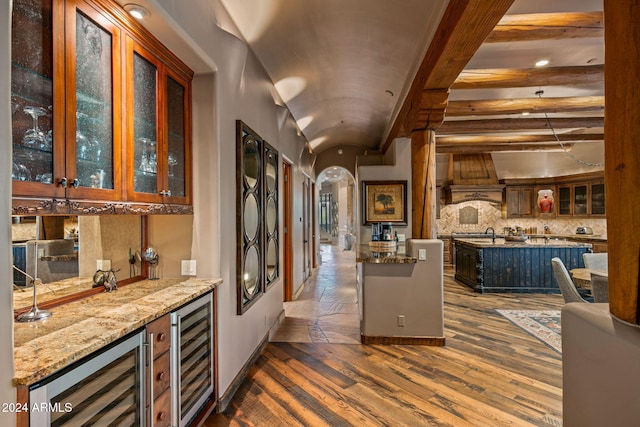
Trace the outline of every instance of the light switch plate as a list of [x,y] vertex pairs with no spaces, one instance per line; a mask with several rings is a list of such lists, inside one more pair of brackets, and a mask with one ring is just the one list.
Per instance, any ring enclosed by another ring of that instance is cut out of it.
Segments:
[[419,249],[418,255],[418,259],[421,261],[426,261],[427,257],[426,249]]
[[182,275],[195,276],[196,274],[196,260],[182,260],[181,263],[181,273]]

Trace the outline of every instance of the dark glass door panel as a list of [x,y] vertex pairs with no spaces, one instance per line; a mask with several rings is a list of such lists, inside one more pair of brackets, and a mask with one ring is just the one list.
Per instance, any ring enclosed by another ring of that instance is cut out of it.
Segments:
[[156,66],[137,53],[134,53],[133,59],[134,79],[134,163],[134,192],[157,194],[158,190],[157,109],[157,93],[158,71]]
[[53,155],[53,119],[54,111],[53,88],[54,67],[53,60],[53,17],[51,0],[13,0],[12,29],[11,99],[13,153],[12,176],[13,181],[38,182],[51,185],[53,179],[54,166]]
[[574,215],[587,215],[587,202],[588,204],[587,195],[587,185],[576,185],[574,188]]
[[591,214],[596,215],[605,215],[605,187],[603,182],[599,184],[593,184],[591,187]]
[[559,194],[558,201],[558,215],[571,215],[571,187],[560,187],[558,190]]
[[76,120],[75,141],[76,175],[80,187],[107,189],[114,189],[113,155],[114,151],[113,136],[113,117],[112,34],[81,12],[76,11],[76,62],[75,70],[76,92]]
[[185,168],[186,164],[185,135],[186,130],[185,123],[185,87],[173,79],[169,77],[167,86],[168,118],[168,148],[166,162],[168,173],[168,187],[170,191],[170,195],[176,197],[186,197],[186,173]]

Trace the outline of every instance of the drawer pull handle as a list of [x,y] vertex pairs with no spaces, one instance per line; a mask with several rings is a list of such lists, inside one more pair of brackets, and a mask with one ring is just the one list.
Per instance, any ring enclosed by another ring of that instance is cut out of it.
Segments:
[[166,372],[162,371],[161,372],[157,374],[157,379],[158,381],[162,381],[165,377],[165,373]]
[[157,341],[160,342],[164,342],[166,339],[166,334],[161,332],[157,336]]
[[166,412],[164,411],[162,411],[158,413],[157,417],[158,421],[164,421],[166,417]]

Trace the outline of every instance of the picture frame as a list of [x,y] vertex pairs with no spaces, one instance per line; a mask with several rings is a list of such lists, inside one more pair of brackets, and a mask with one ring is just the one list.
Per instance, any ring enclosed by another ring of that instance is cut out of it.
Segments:
[[362,186],[362,221],[363,225],[369,225],[373,223],[384,222],[393,223],[397,225],[407,225],[407,181],[363,181]]

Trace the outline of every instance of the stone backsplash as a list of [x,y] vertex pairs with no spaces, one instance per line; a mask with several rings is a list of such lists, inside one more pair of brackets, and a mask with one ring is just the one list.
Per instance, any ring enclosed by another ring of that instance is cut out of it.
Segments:
[[[589,218],[573,218],[569,219],[561,218],[542,219],[534,218],[521,218],[503,219],[500,207],[487,202],[477,201],[458,203],[443,206],[440,211],[440,218],[436,221],[439,234],[448,234],[456,232],[478,232],[482,233],[489,227],[493,227],[497,234],[502,234],[504,227],[522,227],[523,229],[536,228],[538,234],[543,234],[545,225],[549,228],[550,234],[569,235],[575,234],[577,227],[592,227],[594,235],[607,238],[606,219],[602,218],[597,219]],[[472,207],[478,210],[478,219],[477,224],[465,224],[466,218],[460,221],[461,210],[467,207]]]

